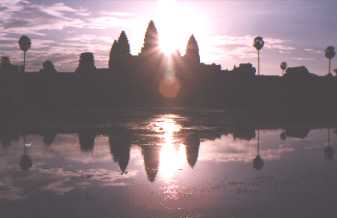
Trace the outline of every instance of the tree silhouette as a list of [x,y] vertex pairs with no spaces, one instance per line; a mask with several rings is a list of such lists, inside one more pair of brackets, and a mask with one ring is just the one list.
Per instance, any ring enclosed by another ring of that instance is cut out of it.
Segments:
[[20,48],[24,53],[24,57],[23,72],[25,72],[26,58],[26,53],[31,47],[31,40],[28,36],[24,35],[22,36],[21,36],[18,42]]
[[335,48],[332,46],[328,46],[325,50],[325,57],[328,58],[329,62],[328,70],[328,74],[331,74],[331,61],[335,56],[336,55]]
[[264,45],[264,41],[262,37],[258,36],[254,39],[254,45],[252,45],[256,48],[258,55],[258,75],[260,75],[260,51],[263,47]]
[[284,76],[284,73],[287,68],[288,67],[287,62],[282,62],[280,65],[280,67],[282,71],[282,72]]
[[194,36],[195,35],[191,35],[188,41],[186,49],[185,59],[190,62],[195,63],[200,63],[199,47],[197,42]]
[[337,68],[335,69],[334,70],[335,76],[337,76]]
[[11,62],[9,57],[8,56],[4,56],[2,57],[1,58],[1,63],[0,64],[1,68],[9,68],[7,67],[11,66]]
[[56,70],[54,64],[53,65],[52,61],[48,60],[44,62],[43,63],[43,67],[42,71],[46,73],[56,73]]
[[141,50],[141,54],[146,54],[150,53],[150,54],[154,53],[158,51],[159,43],[158,31],[157,30],[153,21],[151,20],[148,25],[145,35],[144,42],[144,44]]

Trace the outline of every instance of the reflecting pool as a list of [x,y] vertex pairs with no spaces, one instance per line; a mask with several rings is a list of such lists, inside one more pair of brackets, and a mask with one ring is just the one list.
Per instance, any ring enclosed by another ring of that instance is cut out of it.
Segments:
[[198,218],[205,217],[330,217],[335,213],[334,205],[337,194],[337,167],[335,158],[336,142],[336,128],[330,125],[312,125],[300,123],[261,125],[257,123],[250,125],[238,123],[218,112],[194,114],[162,113],[132,116],[109,124],[57,126],[19,130],[0,130],[0,217],[9,218],[18,217],[180,217]]

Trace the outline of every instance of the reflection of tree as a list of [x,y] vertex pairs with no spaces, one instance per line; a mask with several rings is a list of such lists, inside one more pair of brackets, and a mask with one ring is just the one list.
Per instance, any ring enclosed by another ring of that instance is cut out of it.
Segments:
[[256,134],[255,136],[255,130],[250,128],[237,128],[233,130],[233,138],[235,139],[239,138],[240,139],[246,140],[250,140],[254,138],[255,138]]
[[147,175],[148,179],[150,182],[154,182],[157,174],[158,172],[160,161],[160,147],[158,146],[144,146],[142,149],[142,153],[143,155],[145,168]]
[[187,160],[189,164],[192,168],[194,167],[198,159],[200,143],[200,138],[198,134],[196,133],[192,133],[187,136],[185,142],[186,148],[186,152]]
[[23,154],[20,161],[20,165],[21,169],[25,171],[29,170],[32,166],[32,160],[28,154]]
[[308,128],[287,128],[280,134],[280,138],[283,140],[284,140],[288,137],[298,138],[303,139],[307,137],[310,131],[310,129]]
[[24,135],[23,137],[24,151],[20,161],[20,166],[22,170],[26,171],[30,169],[31,168],[33,163],[31,158],[28,153],[28,150],[31,145],[26,142],[26,139]]
[[118,163],[120,168],[122,172],[122,174],[127,173],[126,169],[128,165],[130,157],[130,154],[131,142],[129,134],[127,132],[123,132],[119,134],[117,135],[119,136],[112,137],[114,136],[109,136],[109,142],[111,155],[113,156],[113,160]]
[[47,131],[41,134],[43,136],[43,140],[44,144],[49,146],[50,145],[52,144],[57,134],[56,132],[52,131]]
[[326,160],[330,160],[334,159],[334,155],[335,153],[334,149],[330,144],[330,129],[327,129],[327,136],[328,144],[324,149],[324,156]]
[[4,135],[6,136],[1,137],[1,143],[4,148],[8,148],[11,144],[11,140],[12,141],[10,137],[7,136],[9,135]]
[[257,170],[261,170],[263,167],[264,166],[264,162],[261,156],[260,155],[260,131],[258,128],[257,133],[257,154],[254,160],[253,161],[253,168]]
[[0,129],[1,133],[0,134],[0,141],[3,147],[6,148],[10,146],[12,142],[13,141],[18,139],[19,138],[19,134],[17,132],[6,129]]
[[79,133],[79,138],[80,148],[82,152],[89,152],[93,151],[95,143],[96,133],[96,131],[94,130],[87,129],[85,130],[81,130]]

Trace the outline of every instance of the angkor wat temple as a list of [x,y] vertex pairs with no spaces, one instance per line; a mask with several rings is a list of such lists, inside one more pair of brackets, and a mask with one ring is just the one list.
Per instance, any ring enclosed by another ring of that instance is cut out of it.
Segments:
[[101,111],[108,111],[134,107],[173,106],[217,108],[231,108],[250,111],[263,111],[264,115],[269,113],[274,114],[279,112],[286,113],[290,112],[317,114],[335,114],[337,106],[334,100],[334,95],[337,90],[337,78],[332,76],[318,76],[309,72],[305,67],[288,68],[284,76],[262,76],[256,75],[256,69],[250,64],[241,64],[232,70],[222,70],[220,65],[213,64],[209,65],[200,62],[199,49],[196,38],[192,35],[188,41],[185,55],[178,52],[168,57],[159,50],[158,33],[152,20],[148,26],[141,52],[135,56],[130,54],[130,47],[126,33],[122,31],[118,39],[114,41],[111,49],[108,67],[100,70],[95,67],[94,55],[90,53],[84,53],[80,55],[79,64],[75,72],[57,72],[51,62],[46,61],[39,72],[21,72],[18,67],[11,65],[8,59],[2,58],[0,73],[0,98],[2,115],[16,111],[30,111],[34,112],[49,111],[72,112]]

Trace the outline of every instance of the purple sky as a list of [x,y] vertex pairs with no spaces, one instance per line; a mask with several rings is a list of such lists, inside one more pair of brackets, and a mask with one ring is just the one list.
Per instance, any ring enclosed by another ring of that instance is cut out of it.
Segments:
[[[28,53],[29,70],[39,70],[43,61],[49,59],[53,61],[58,71],[72,71],[77,67],[79,54],[86,51],[94,52],[97,67],[106,67],[110,48],[113,40],[117,38],[121,30],[125,30],[129,38],[133,55],[138,53],[142,45],[145,29],[150,19],[154,20],[160,33],[163,47],[176,47],[184,54],[185,45],[190,34],[194,33],[199,43],[202,61],[206,63],[219,63],[225,68],[231,69],[236,64],[247,62],[256,63],[256,53],[252,45],[253,38],[258,35],[263,36],[266,43],[262,53],[262,74],[280,74],[279,65],[281,61],[287,61],[289,66],[306,65],[311,72],[322,75],[327,74],[327,62],[323,51],[328,45],[337,46],[337,1],[331,0],[318,1],[310,0],[287,1],[283,0],[249,0],[180,1],[150,0],[146,1],[126,0],[117,0],[113,1],[99,0],[92,1],[86,0],[77,1],[73,0],[0,0],[0,55],[10,56],[13,63],[20,63],[22,54],[18,48],[17,41],[21,34],[27,34],[32,40],[32,48]],[[334,59],[332,67],[337,67]]]

